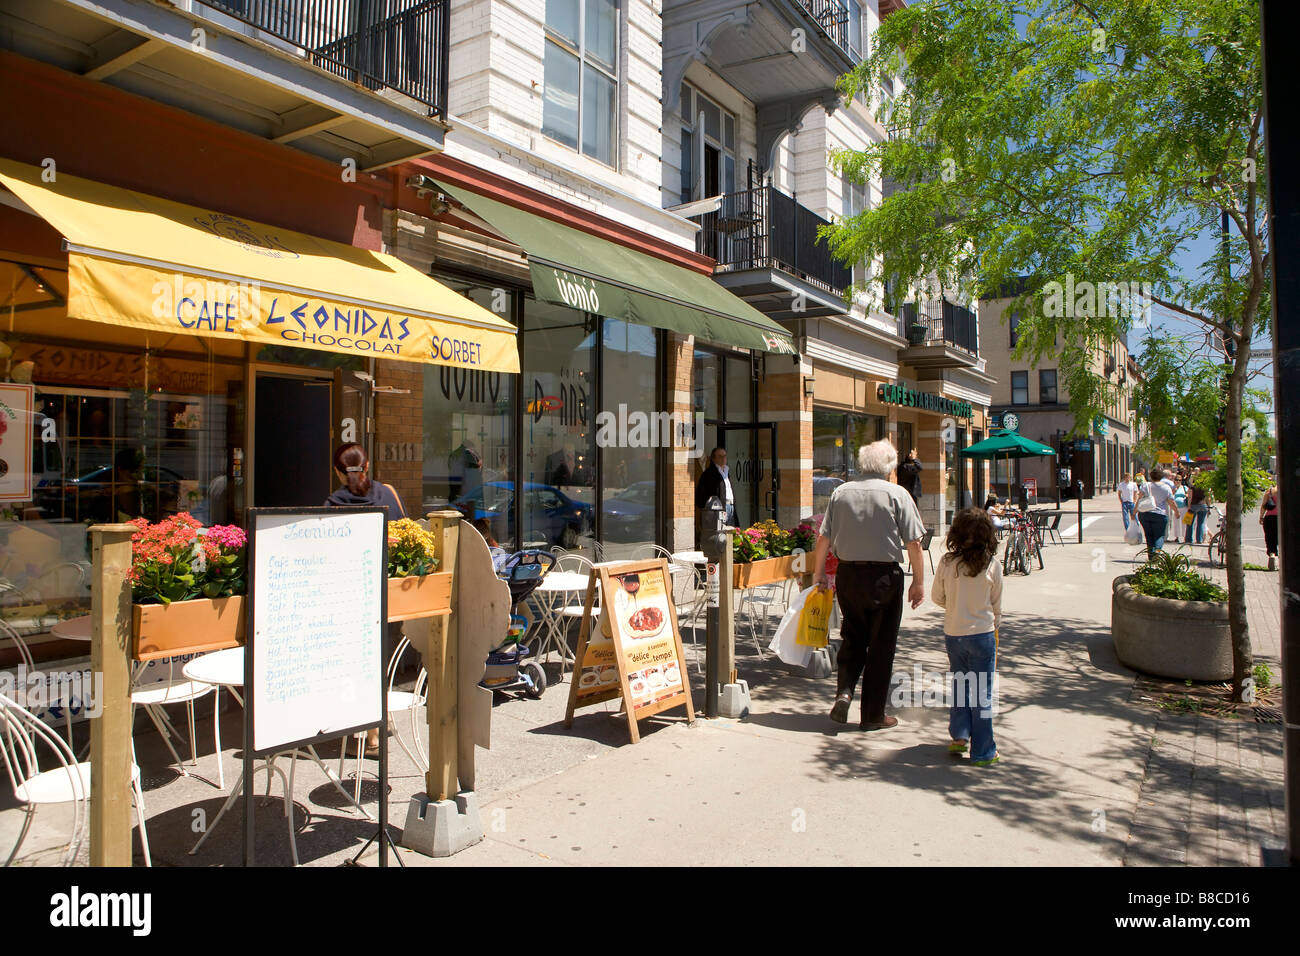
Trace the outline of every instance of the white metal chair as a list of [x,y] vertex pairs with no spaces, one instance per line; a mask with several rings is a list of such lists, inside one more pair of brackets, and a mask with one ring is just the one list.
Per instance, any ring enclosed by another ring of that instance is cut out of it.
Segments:
[[171,738],[180,736],[164,709],[164,705],[182,703],[186,705],[188,722],[191,763],[197,767],[194,701],[214,692],[214,748],[217,764],[218,788],[224,790],[224,771],[221,757],[222,751],[220,737],[220,691],[213,685],[191,680],[181,675],[177,677],[174,659],[166,662],[168,673],[164,680],[145,684],[137,683],[147,671],[149,664],[143,664],[136,671],[131,697],[133,722],[136,707],[142,707],[160,734],[183,776],[190,776],[182,759],[172,743]]
[[[91,766],[89,762],[78,762],[67,744],[37,717],[4,695],[0,695],[0,754],[16,798],[24,807],[26,815],[17,841],[6,861],[6,867],[13,863],[28,833],[37,805],[74,802],[73,830],[62,865],[72,865],[85,838],[89,820],[88,803],[91,791]],[[138,766],[133,763],[131,785],[142,850],[148,867],[151,863]],[[57,767],[41,771],[38,744],[53,754]]]
[[[387,708],[390,722],[395,714],[409,712],[411,716],[411,727],[418,758],[406,744],[399,729],[394,726],[394,738],[405,754],[424,772],[428,769],[427,756],[420,741],[417,710],[425,705],[427,692],[427,670],[422,667],[417,677],[412,691],[403,691],[394,688],[402,657],[411,645],[409,639],[403,636],[390,659],[386,668],[387,686]],[[363,770],[365,732],[354,734],[357,745],[356,768],[353,799],[359,805]],[[348,738],[343,738],[338,773],[342,777],[348,750]]]
[[[585,610],[584,600],[573,604],[562,603],[567,599],[567,594],[555,594],[553,603],[547,608],[548,625],[551,631],[547,638],[554,638],[561,651],[561,679],[563,679],[565,660],[564,652],[568,645],[565,639],[570,619],[581,619]],[[593,565],[593,561],[578,553],[568,553],[560,556],[552,570],[590,575]],[[593,611],[598,617],[600,606],[600,595],[598,586],[593,605]],[[539,648],[538,657],[543,653]]]

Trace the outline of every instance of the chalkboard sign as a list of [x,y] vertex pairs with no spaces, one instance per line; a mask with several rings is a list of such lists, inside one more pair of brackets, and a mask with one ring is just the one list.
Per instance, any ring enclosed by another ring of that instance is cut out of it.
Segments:
[[252,756],[262,756],[384,725],[385,719],[383,640],[386,626],[386,512],[382,509],[249,509],[250,608],[245,653],[246,717]]

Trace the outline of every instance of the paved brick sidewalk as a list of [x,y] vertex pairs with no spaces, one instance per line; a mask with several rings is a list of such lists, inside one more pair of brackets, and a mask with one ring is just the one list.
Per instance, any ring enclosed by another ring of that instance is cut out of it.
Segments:
[[[1250,720],[1157,711],[1144,774],[1123,859],[1124,865],[1260,866],[1262,849],[1285,846],[1282,724]],[[1247,611],[1254,660],[1271,668],[1274,682],[1281,682],[1280,610],[1277,573],[1246,571]],[[1226,572],[1210,566],[1204,546],[1182,548],[1211,579],[1226,586]],[[1264,564],[1262,540],[1255,541],[1255,525],[1245,522],[1245,561]],[[1104,535],[1115,530],[1107,521],[1100,529]]]

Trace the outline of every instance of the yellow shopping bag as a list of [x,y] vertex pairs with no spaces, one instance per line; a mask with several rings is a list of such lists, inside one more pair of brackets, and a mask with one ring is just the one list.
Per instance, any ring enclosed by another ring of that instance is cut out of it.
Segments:
[[796,639],[796,644],[816,648],[827,647],[829,620],[833,604],[833,595],[829,589],[815,589],[806,598],[799,618]]

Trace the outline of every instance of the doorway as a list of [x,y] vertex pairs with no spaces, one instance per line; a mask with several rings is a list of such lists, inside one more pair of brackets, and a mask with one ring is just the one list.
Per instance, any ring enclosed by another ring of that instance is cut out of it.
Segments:
[[302,507],[322,505],[333,490],[331,416],[333,377],[306,376],[256,371],[253,444],[253,504],[258,507]]
[[780,484],[780,476],[777,452],[776,423],[722,424],[717,425],[719,445],[728,451],[729,475],[735,498],[738,526],[744,528],[764,520],[777,520]]

